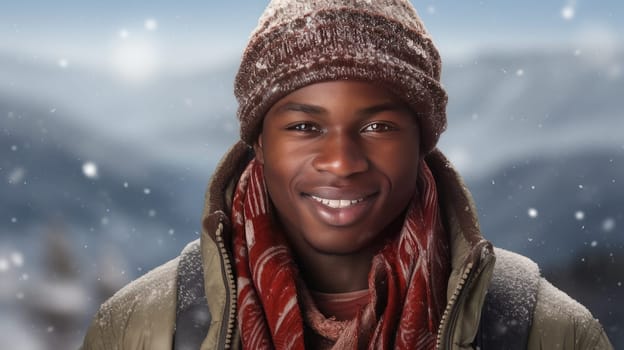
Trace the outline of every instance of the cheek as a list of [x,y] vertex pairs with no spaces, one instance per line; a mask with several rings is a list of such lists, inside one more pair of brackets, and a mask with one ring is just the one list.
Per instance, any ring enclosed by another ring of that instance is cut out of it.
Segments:
[[414,182],[418,172],[419,162],[418,146],[413,142],[406,142],[402,143],[394,143],[386,145],[377,145],[370,150],[371,160],[375,163],[377,168],[381,170],[391,179],[402,182],[407,182],[413,179]]
[[296,158],[286,154],[278,149],[265,148],[263,155],[263,165],[265,182],[270,196],[279,212],[287,211],[290,206],[291,197],[295,195],[293,185],[296,181],[298,170],[298,166],[296,162]]
[[306,153],[305,149],[276,135],[269,134],[265,137],[261,154],[263,163],[266,181],[271,183],[271,187],[277,190],[281,193],[288,190],[303,170],[306,158]]
[[302,210],[298,203],[298,198],[299,194],[296,189],[296,169],[293,169],[281,159],[268,157],[265,155],[264,174],[267,190],[274,209],[274,213],[280,222],[284,227],[288,235],[299,227],[303,216]]

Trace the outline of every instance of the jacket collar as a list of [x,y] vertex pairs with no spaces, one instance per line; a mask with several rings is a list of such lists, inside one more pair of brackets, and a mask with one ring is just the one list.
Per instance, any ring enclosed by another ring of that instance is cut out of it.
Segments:
[[435,149],[425,158],[436,180],[443,222],[450,237],[452,270],[449,278],[447,292],[447,305],[438,334],[438,348],[446,349],[458,344],[461,348],[469,348],[477,333],[481,315],[481,310],[492,274],[495,260],[492,244],[484,239],[480,230],[476,208],[471,195],[462,179],[452,165],[439,150]]

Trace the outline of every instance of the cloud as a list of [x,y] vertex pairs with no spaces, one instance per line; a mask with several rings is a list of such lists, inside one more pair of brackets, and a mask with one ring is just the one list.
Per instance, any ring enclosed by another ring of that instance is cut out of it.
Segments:
[[589,60],[589,62],[598,65],[611,64],[622,47],[622,42],[615,30],[605,23],[599,22],[590,22],[581,26],[580,30],[575,35],[574,41],[583,51],[583,56]]

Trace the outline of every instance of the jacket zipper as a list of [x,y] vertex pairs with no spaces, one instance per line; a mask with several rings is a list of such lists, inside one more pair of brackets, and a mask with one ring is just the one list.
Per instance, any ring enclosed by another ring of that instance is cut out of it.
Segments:
[[474,265],[473,263],[468,263],[465,270],[460,279],[455,290],[448,303],[442,316],[442,319],[438,331],[436,343],[436,349],[440,349],[441,342],[442,336],[442,330],[445,323],[448,323],[448,328],[446,334],[446,344],[449,344],[450,340],[450,337],[453,332],[451,331],[455,326],[458,312],[455,306],[459,298],[465,284],[469,277],[471,272]]
[[[474,270],[475,264],[471,262],[467,264],[465,269],[449,302],[443,314],[438,332],[436,344],[436,349],[440,350],[441,340],[444,335],[446,346],[451,343],[458,316],[458,308],[456,307],[461,300],[465,298],[465,287],[467,282],[471,280],[488,266],[492,256],[483,251],[481,257],[478,262],[478,269]],[[445,320],[448,324],[447,332],[443,335],[442,331]]]
[[226,297],[225,310],[229,310],[224,313],[224,318],[222,323],[220,343],[224,345],[223,349],[230,349],[232,344],[233,330],[234,332],[235,323],[236,303],[232,301],[236,299],[236,288],[233,270],[229,255],[222,235],[224,227],[220,218],[218,227],[215,233],[216,241],[221,255],[224,268],[225,278],[227,282],[228,289],[226,292],[227,296]]

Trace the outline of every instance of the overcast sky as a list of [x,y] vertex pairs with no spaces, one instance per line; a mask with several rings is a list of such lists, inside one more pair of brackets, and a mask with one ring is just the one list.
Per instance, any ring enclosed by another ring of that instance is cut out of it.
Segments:
[[[238,60],[241,52],[265,5],[266,1],[210,1],[204,0],[162,1],[94,1],[66,0],[50,1],[23,0],[19,1],[3,1],[0,5],[0,53],[31,55],[41,59],[54,60],[65,66],[74,64],[116,69],[123,74],[148,75],[164,69],[188,69]],[[611,47],[622,42],[624,35],[624,2],[617,0],[565,0],[543,1],[536,0],[514,1],[456,1],[428,0],[413,2],[440,49],[444,58],[451,58],[485,48],[565,47],[590,44]]]

